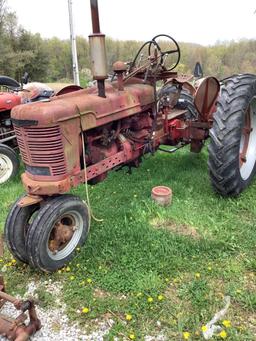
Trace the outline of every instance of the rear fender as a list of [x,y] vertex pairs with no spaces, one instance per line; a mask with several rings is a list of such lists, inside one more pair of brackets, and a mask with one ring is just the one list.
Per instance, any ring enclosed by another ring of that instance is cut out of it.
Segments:
[[213,119],[212,118],[213,113],[215,110],[216,101],[218,97],[220,89],[220,84],[218,80],[214,77],[207,77],[201,80],[200,79],[200,84],[197,89],[194,100],[194,104],[196,108],[199,113],[200,121],[207,122],[208,122]]
[[56,96],[58,96],[72,92],[77,91],[83,89],[81,86],[76,85],[72,84],[73,85],[68,85],[63,88],[56,93]]
[[7,76],[4,76],[0,75],[0,85],[2,85],[14,88],[20,88],[20,84],[15,80]]

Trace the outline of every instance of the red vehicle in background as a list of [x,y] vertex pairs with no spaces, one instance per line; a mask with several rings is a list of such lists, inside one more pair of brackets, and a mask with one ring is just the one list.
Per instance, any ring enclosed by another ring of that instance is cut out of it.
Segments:
[[54,94],[54,91],[46,85],[41,83],[27,83],[28,79],[28,75],[26,72],[23,78],[23,84],[18,83],[17,81],[9,77],[0,75],[0,184],[4,183],[17,174],[19,167],[19,163],[18,146],[10,115],[12,108],[20,104],[42,100],[46,100]]

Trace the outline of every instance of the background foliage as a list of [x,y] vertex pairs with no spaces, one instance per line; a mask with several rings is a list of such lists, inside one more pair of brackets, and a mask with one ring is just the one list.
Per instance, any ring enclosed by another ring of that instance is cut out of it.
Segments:
[[[29,72],[31,79],[35,81],[50,82],[72,79],[72,71],[71,50],[69,40],[61,40],[55,37],[48,39],[44,39],[38,34],[32,34],[19,25],[16,14],[8,9],[7,0],[0,0],[0,74],[7,75],[20,81],[24,71]],[[181,60],[177,71],[185,73],[193,73],[194,65],[198,61],[202,64],[205,75],[213,75],[220,79],[235,73],[256,73],[256,62],[255,58],[256,48],[256,40],[242,40],[238,42],[233,41],[216,43],[214,46],[203,46],[196,44],[179,42],[181,49]],[[111,72],[113,62],[117,60],[130,61],[135,55],[142,42],[136,41],[120,41],[107,38],[106,43],[109,72]],[[82,83],[90,78],[90,74],[89,47],[88,40],[82,37],[77,37],[77,45],[79,69]],[[172,32],[166,32],[168,35]]]

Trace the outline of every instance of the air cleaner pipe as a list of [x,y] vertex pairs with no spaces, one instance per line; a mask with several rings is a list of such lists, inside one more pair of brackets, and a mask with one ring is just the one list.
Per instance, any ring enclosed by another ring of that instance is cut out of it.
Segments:
[[99,17],[98,4],[97,0],[91,0],[91,13],[92,23],[93,33],[100,33],[100,28]]
[[99,97],[105,97],[105,85],[104,81],[108,78],[107,73],[106,49],[105,46],[105,35],[100,32],[99,14],[98,7],[98,0],[90,0],[91,10],[91,14],[93,34],[89,36],[89,40],[91,60],[91,65],[93,77],[94,80],[97,80],[98,92]]

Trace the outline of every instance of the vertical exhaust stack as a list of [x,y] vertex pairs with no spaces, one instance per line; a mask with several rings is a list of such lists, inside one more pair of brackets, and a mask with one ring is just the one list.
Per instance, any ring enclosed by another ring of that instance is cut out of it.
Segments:
[[105,97],[105,79],[108,79],[107,72],[106,52],[105,45],[105,35],[100,32],[99,14],[98,9],[98,0],[90,0],[92,24],[93,34],[89,36],[90,51],[93,79],[97,80],[98,90],[98,95],[101,97]]

